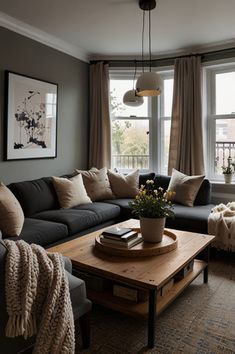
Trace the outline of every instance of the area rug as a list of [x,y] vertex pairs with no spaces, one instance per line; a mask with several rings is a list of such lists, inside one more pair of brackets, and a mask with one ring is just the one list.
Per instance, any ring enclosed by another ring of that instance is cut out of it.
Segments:
[[203,284],[203,278],[201,274],[157,319],[156,334],[156,344],[154,349],[148,349],[146,345],[147,336],[146,323],[144,320],[138,320],[104,308],[99,306],[94,306],[91,320],[92,336],[90,349],[79,351],[83,354],[93,353],[108,354],[137,354],[148,353],[171,354],[230,354],[235,353],[235,265],[233,261],[220,260],[216,259],[210,263],[209,278],[209,284]]

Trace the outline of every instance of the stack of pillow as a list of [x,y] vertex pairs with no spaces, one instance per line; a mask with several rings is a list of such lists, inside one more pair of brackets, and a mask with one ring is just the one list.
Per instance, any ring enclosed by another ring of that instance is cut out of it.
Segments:
[[53,184],[56,191],[61,208],[71,208],[77,205],[99,201],[121,198],[132,198],[136,196],[138,192],[139,182],[139,171],[137,170],[125,176],[122,174],[103,168],[99,170],[97,168],[93,168],[88,171],[76,170],[76,175],[70,179],[58,177],[53,177]]

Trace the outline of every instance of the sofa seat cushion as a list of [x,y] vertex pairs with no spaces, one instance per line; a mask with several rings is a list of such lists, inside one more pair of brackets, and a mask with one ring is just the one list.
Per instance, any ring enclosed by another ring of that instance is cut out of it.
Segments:
[[68,228],[70,235],[77,233],[87,228],[89,228],[99,223],[99,218],[95,212],[87,210],[65,209],[60,209],[58,210],[50,210],[38,213],[33,215],[33,218],[55,222],[65,224]]
[[129,204],[133,199],[131,198],[120,198],[122,199],[107,200],[103,201],[108,204],[113,204],[120,207],[121,209],[120,217],[123,219],[127,219],[134,218],[134,214],[132,214]]
[[101,202],[94,202],[91,204],[86,204],[80,205],[74,208],[74,209],[79,210],[86,210],[91,211],[95,213],[99,219],[100,224],[101,223],[109,220],[114,219],[119,217],[121,212],[120,206],[112,204],[109,204]]
[[25,218],[23,228],[19,238],[29,243],[34,243],[43,246],[45,246],[56,241],[64,238],[68,236],[68,230],[67,226],[61,223],[47,221],[30,218]]
[[167,218],[166,223],[166,227],[177,229],[181,230],[190,231],[201,233],[208,233],[207,228],[208,230],[208,218],[212,208],[215,206],[211,204],[206,205],[190,207],[184,206],[177,204],[174,205],[175,219]]

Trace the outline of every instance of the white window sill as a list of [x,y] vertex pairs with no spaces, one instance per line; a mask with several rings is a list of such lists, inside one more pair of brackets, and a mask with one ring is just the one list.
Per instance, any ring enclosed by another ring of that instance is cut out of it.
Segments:
[[226,203],[231,201],[235,201],[235,184],[234,180],[231,184],[225,184],[225,182],[223,181],[210,181],[212,185],[212,203],[217,204],[222,203],[226,204]]

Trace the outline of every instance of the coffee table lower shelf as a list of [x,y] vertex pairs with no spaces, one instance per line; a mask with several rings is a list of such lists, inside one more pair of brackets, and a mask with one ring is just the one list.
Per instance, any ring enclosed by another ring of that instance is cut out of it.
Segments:
[[[115,296],[110,292],[98,292],[87,288],[88,298],[94,302],[100,305],[134,317],[148,318],[149,305],[149,301],[141,302],[137,302],[131,301]],[[193,270],[189,273],[181,280],[177,281],[169,292],[165,296],[158,300],[157,299],[156,310],[157,316],[173,301],[207,266],[206,262],[199,260],[195,260]]]

